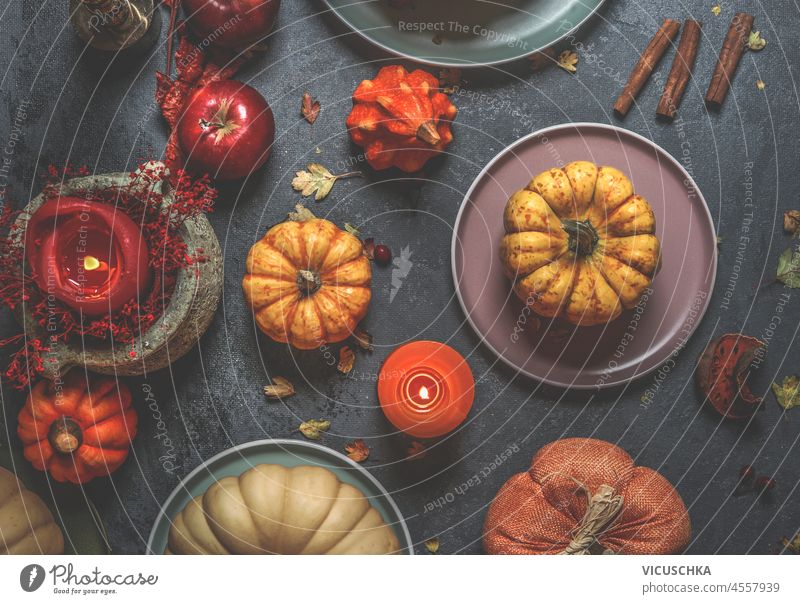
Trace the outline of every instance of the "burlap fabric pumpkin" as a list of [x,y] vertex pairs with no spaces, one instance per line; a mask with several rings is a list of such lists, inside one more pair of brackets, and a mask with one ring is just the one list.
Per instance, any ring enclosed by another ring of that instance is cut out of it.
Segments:
[[610,443],[593,439],[571,438],[557,441],[543,447],[534,457],[529,471],[515,475],[501,488],[490,507],[484,529],[484,549],[491,554],[577,554],[604,553],[627,554],[672,554],[682,552],[691,538],[691,528],[687,509],[672,485],[655,470],[635,466],[630,456],[622,449]]

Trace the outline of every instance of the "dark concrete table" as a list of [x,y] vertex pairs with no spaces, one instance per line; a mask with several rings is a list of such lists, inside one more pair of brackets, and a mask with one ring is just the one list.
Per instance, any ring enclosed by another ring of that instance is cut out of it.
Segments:
[[[676,486],[689,508],[694,530],[690,553],[769,553],[781,536],[794,534],[800,523],[797,504],[800,410],[783,415],[772,394],[750,425],[724,421],[710,408],[701,408],[691,380],[696,359],[712,335],[739,330],[769,341],[768,356],[754,382],[756,391],[765,394],[773,378],[800,371],[796,339],[800,312],[795,293],[778,285],[755,289],[774,275],[778,256],[791,242],[781,229],[782,212],[800,204],[798,99],[793,69],[798,63],[797,6],[789,0],[736,3],[756,14],[756,26],[770,43],[762,53],[745,55],[725,107],[710,115],[703,109],[702,97],[734,8],[725,3],[722,16],[712,16],[709,3],[694,3],[705,28],[696,74],[681,108],[682,124],[662,124],[653,118],[661,88],[649,85],[623,125],[657,142],[685,163],[704,193],[721,236],[719,276],[709,313],[648,406],[641,403],[642,394],[656,384],[654,376],[602,393],[562,392],[516,376],[487,351],[468,327],[454,295],[449,254],[452,226],[464,192],[483,166],[505,146],[535,129],[568,121],[620,123],[609,110],[636,57],[664,17],[689,18],[683,2],[663,0],[641,4],[612,0],[574,39],[582,57],[575,77],[555,67],[533,75],[525,62],[466,75],[470,94],[461,96],[451,156],[430,166],[425,183],[404,181],[367,171],[367,178],[338,183],[331,197],[312,209],[340,223],[351,222],[397,251],[409,247],[413,267],[392,301],[391,270],[375,269],[374,298],[366,325],[377,341],[372,355],[359,354],[354,376],[342,377],[320,351],[294,354],[256,334],[239,286],[250,244],[300,200],[289,185],[294,172],[313,160],[341,170],[358,154],[343,130],[353,88],[392,58],[380,54],[328,15],[315,16],[323,4],[310,0],[287,0],[268,54],[248,65],[238,77],[261,90],[274,108],[280,133],[271,161],[242,190],[227,186],[212,220],[225,252],[225,296],[215,320],[195,352],[146,380],[131,380],[141,420],[133,454],[112,480],[97,480],[87,488],[106,521],[115,553],[140,553],[160,506],[179,479],[207,458],[235,444],[270,437],[302,438],[295,429],[301,420],[325,416],[334,422],[323,443],[340,451],[353,438],[364,438],[373,450],[365,465],[393,492],[417,543],[439,535],[442,553],[478,553],[486,507],[507,477],[528,467],[532,454],[542,445],[565,436],[591,436],[619,443],[641,464],[656,468]],[[3,35],[1,143],[16,137],[10,173],[15,198],[24,201],[40,189],[37,177],[48,164],[86,163],[99,172],[125,169],[162,152],[167,132],[153,99],[155,69],[163,68],[165,49],[120,73],[106,73],[88,58],[67,22],[67,1],[8,2],[0,14]],[[408,440],[392,435],[376,402],[375,374],[396,343],[415,338],[446,340],[468,357],[478,385],[470,426],[430,451],[422,463],[402,462]],[[778,485],[771,499],[731,495],[744,463],[776,478]],[[299,392],[284,404],[267,402],[261,392],[269,374],[289,376]],[[323,102],[322,115],[313,130],[297,116],[302,93],[307,89]],[[20,395],[5,389],[8,428],[14,429]],[[777,330],[769,328],[782,294],[790,295]],[[152,388],[159,411],[145,405],[144,384]],[[2,334],[19,331],[7,312],[3,314]],[[519,451],[487,471],[508,447]],[[27,117],[13,125],[21,104]],[[755,87],[759,77],[767,84],[763,93]],[[665,76],[671,57],[659,70]]]

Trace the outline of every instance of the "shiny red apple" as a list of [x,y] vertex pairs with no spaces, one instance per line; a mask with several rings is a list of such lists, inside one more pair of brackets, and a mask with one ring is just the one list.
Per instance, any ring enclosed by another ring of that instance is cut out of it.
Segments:
[[213,178],[219,180],[231,180],[245,177],[261,167],[268,159],[275,134],[274,116],[267,102],[260,93],[248,85],[232,80],[226,80],[211,83],[197,90],[189,100],[177,128],[178,143],[187,161],[188,170],[197,173],[207,173]]
[[239,49],[247,47],[264,39],[274,27],[281,0],[184,0],[184,6],[190,27],[194,34],[203,41],[205,45],[210,44],[222,47]]

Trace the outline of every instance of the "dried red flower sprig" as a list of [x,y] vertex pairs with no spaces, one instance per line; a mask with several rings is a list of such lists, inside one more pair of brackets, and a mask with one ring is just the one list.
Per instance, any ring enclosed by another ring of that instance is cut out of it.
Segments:
[[[13,355],[4,375],[8,383],[22,389],[44,371],[43,353],[50,351],[48,344],[64,343],[74,338],[89,338],[101,343],[129,344],[146,331],[161,317],[173,294],[179,270],[206,260],[201,249],[192,254],[178,232],[185,221],[212,210],[217,193],[206,176],[195,180],[181,170],[174,174],[171,187],[173,202],[164,208],[164,195],[152,190],[158,183],[170,188],[166,182],[168,171],[162,165],[143,164],[137,172],[131,172],[129,185],[70,193],[91,201],[112,204],[140,225],[149,249],[149,263],[156,278],[144,300],[133,300],[114,313],[100,317],[82,317],[64,304],[47,300],[34,281],[33,276],[19,271],[24,265],[24,248],[15,244],[15,220],[18,214],[6,206],[0,216],[0,225],[7,234],[0,238],[0,302],[13,310],[25,300],[35,321],[48,335],[47,343],[21,334],[0,342],[0,347],[22,342],[22,347]],[[44,195],[48,199],[60,196],[60,182],[67,178],[88,173],[85,169],[74,170],[71,166],[61,170],[51,166],[45,178]]]
[[175,55],[176,76],[174,80],[167,74],[156,72],[156,87],[155,98],[171,131],[165,151],[165,164],[174,172],[183,167],[184,159],[177,141],[176,126],[192,93],[211,82],[231,79],[239,69],[252,55],[252,51],[236,53],[228,49],[220,48],[205,44],[199,46],[193,43],[186,29],[184,21],[175,26],[175,32],[179,39]]

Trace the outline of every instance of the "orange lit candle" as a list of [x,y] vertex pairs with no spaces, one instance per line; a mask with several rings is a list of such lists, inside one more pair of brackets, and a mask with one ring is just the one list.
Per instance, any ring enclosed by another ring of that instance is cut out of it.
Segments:
[[389,355],[380,372],[378,384],[378,395],[381,406],[388,420],[398,429],[412,436],[420,438],[433,438],[449,433],[462,423],[468,414],[474,400],[474,380],[471,370],[463,356],[447,345],[431,341],[417,341],[402,346]]

